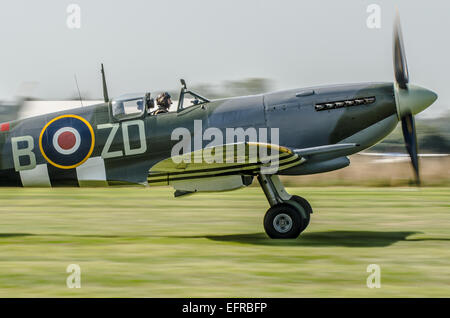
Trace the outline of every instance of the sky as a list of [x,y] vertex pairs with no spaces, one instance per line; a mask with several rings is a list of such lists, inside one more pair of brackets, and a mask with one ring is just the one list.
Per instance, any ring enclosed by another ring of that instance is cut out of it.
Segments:
[[[47,100],[68,98],[77,95],[74,73],[83,96],[100,99],[102,95],[100,64],[104,62],[110,97],[129,92],[172,90],[179,88],[179,78],[185,78],[189,85],[205,83],[217,85],[226,80],[239,80],[255,77],[272,79],[276,90],[318,85],[378,81],[393,81],[392,52],[392,29],[396,6],[399,8],[411,82],[438,92],[439,99],[420,116],[427,117],[440,116],[450,112],[449,72],[450,68],[450,43],[446,33],[450,28],[450,2],[443,0],[424,1],[416,0],[393,1],[337,0],[269,0],[183,0],[137,0],[117,1],[95,0],[42,0],[38,1],[2,0],[0,6],[0,98],[9,98],[19,92],[24,83],[37,83],[32,92],[33,97]],[[380,28],[368,28],[366,22],[369,15],[366,8],[371,4],[379,4],[381,11]],[[66,21],[70,15],[67,11],[69,4],[77,4],[80,9],[80,28],[69,28]]]

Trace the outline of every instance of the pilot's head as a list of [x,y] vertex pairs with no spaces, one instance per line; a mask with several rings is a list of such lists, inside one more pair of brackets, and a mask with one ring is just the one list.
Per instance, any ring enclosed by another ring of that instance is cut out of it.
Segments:
[[157,98],[157,105],[161,107],[168,108],[169,108],[172,103],[170,94],[168,92],[164,92],[164,93],[159,94]]

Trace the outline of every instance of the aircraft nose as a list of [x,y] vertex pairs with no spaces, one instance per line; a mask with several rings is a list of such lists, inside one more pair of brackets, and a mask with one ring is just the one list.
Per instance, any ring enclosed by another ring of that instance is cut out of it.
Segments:
[[407,90],[402,89],[399,95],[399,117],[403,117],[405,115],[409,113],[414,115],[420,113],[434,103],[438,96],[437,94],[430,90],[419,86],[410,84]]

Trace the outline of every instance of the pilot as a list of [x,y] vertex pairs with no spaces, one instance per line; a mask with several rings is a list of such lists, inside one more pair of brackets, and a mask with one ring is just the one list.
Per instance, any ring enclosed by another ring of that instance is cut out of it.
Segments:
[[164,92],[164,93],[159,94],[156,100],[158,107],[158,108],[154,113],[155,115],[161,113],[167,113],[172,103],[170,94],[168,92]]

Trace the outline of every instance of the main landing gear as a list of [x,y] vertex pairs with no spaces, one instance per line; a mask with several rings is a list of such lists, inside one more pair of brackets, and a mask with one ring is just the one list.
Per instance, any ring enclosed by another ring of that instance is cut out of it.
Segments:
[[264,227],[268,236],[272,238],[282,238],[289,239],[298,237],[300,233],[304,231],[310,222],[310,214],[313,213],[312,209],[307,200],[299,196],[289,194],[286,191],[278,176],[279,175],[270,175],[258,174],[258,180],[262,188],[271,207],[267,211],[264,218]]

